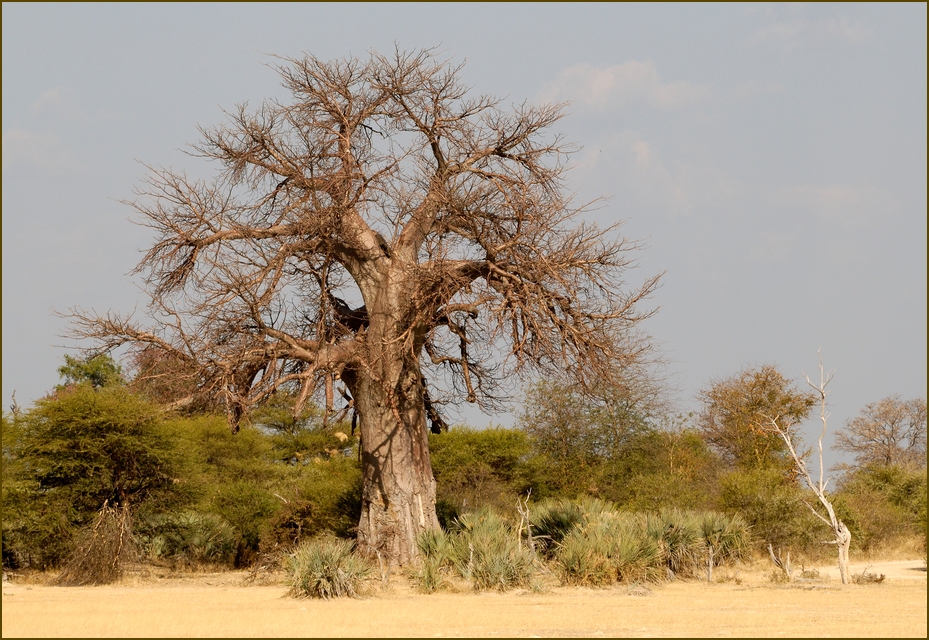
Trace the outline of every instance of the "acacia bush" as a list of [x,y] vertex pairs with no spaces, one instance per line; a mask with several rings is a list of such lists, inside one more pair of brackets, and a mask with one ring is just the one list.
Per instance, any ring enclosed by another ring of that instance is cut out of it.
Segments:
[[449,527],[458,514],[484,507],[492,507],[504,512],[512,510],[516,497],[532,489],[534,496],[545,492],[540,481],[540,463],[534,458],[530,439],[522,431],[497,427],[480,430],[460,426],[443,433],[430,435],[429,442],[433,471],[437,486],[437,508],[442,526]]
[[[312,421],[289,426],[279,407],[271,406],[272,412],[261,415],[264,422],[243,429],[233,436],[223,417],[214,415],[179,417],[172,422],[175,434],[186,454],[187,474],[184,481],[192,498],[185,507],[204,514],[215,514],[231,525],[236,533],[236,550],[231,562],[237,566],[247,566],[262,553],[287,553],[303,540],[327,532],[346,537],[353,534],[360,511],[360,470],[353,441],[344,442],[335,435],[343,425],[333,424],[321,431]],[[292,449],[299,444],[313,444],[317,448]],[[315,430],[306,441],[300,439],[309,431]],[[332,444],[346,445],[337,450]],[[280,428],[270,428],[272,422]]]
[[849,470],[841,481],[836,496],[836,507],[852,533],[853,544],[862,551],[872,552],[898,543],[915,535],[921,537],[921,545],[925,549],[927,486],[926,468],[904,465],[869,464],[863,467]]
[[317,459],[299,467],[279,493],[282,504],[270,522],[262,540],[262,548],[267,551],[277,548],[287,550],[304,540],[328,532],[340,538],[354,538],[360,514],[362,493],[361,468],[356,457],[335,456],[327,460]]
[[805,494],[796,480],[790,477],[778,466],[753,469],[740,469],[724,475],[720,481],[720,505],[725,513],[733,516],[738,515],[751,527],[754,552],[766,555],[769,543],[774,549],[792,550],[794,556],[801,554],[812,560],[822,559],[831,551],[821,544],[823,524],[810,511],[803,501],[812,497]]
[[104,504],[121,508],[127,505],[137,513],[176,504],[183,490],[175,481],[181,465],[177,448],[157,408],[120,386],[94,387],[90,382],[66,385],[37,402],[33,408],[4,422],[4,484],[3,501],[4,561],[14,565],[45,569],[57,567],[74,551],[75,537],[79,530],[92,522]]

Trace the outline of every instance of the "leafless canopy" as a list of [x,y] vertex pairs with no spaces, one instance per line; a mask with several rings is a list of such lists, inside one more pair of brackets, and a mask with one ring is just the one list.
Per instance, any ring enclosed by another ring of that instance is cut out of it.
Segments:
[[[819,366],[821,379],[817,385],[806,375],[807,385],[814,390],[819,399],[822,430],[817,442],[819,469],[818,479],[814,479],[807,465],[806,455],[797,450],[797,436],[794,428],[797,424],[789,414],[766,415],[769,429],[783,440],[789,452],[798,473],[816,497],[826,515],[809,503],[805,503],[815,516],[830,527],[835,539],[824,542],[828,544],[836,544],[838,553],[838,563],[842,584],[849,584],[849,552],[852,536],[847,526],[838,516],[826,491],[830,479],[824,476],[825,469],[823,461],[823,440],[828,430],[827,387],[835,375],[835,370],[825,372],[820,354]],[[772,559],[778,564],[772,548],[768,546]],[[785,572],[789,575],[789,556],[788,554]]]
[[233,110],[224,125],[204,130],[193,154],[216,162],[219,170],[210,181],[191,180],[183,172],[154,167],[132,206],[157,237],[137,268],[148,286],[155,328],[146,328],[127,316],[75,311],[75,336],[94,339],[98,351],[125,345],[160,350],[187,368],[201,390],[224,402],[234,426],[245,412],[281,387],[298,392],[299,404],[317,392],[332,403],[332,383],[347,370],[377,371],[383,358],[411,358],[422,365],[423,376],[445,392],[425,391],[428,417],[440,425],[439,403],[458,399],[494,405],[499,380],[525,368],[566,371],[585,381],[608,379],[642,357],[648,346],[633,329],[647,314],[635,306],[657,286],[657,276],[627,291],[622,276],[637,245],[594,226],[577,223],[578,210],[565,197],[561,179],[568,150],[549,130],[561,117],[561,105],[502,108],[499,100],[488,96],[470,97],[459,79],[461,67],[450,67],[431,51],[328,62],[312,57],[279,59],[278,71],[292,99]]
[[841,450],[854,453],[858,464],[907,465],[922,467],[926,466],[927,409],[926,400],[921,398],[904,401],[898,394],[867,405],[859,415],[847,422],[846,427],[836,433],[836,447]]

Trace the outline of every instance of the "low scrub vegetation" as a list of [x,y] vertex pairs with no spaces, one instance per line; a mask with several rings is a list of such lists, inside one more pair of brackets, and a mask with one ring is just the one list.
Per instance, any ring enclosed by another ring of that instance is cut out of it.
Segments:
[[298,597],[310,597],[328,599],[335,597],[357,597],[361,594],[364,583],[372,575],[373,569],[367,561],[353,552],[354,545],[352,541],[323,536],[301,543],[294,552],[287,557],[285,564],[291,587],[291,595]]
[[423,560],[410,575],[424,592],[438,591],[455,575],[469,582],[475,590],[504,590],[532,585],[534,576],[540,571],[556,574],[564,585],[600,587],[618,583],[633,585],[660,582],[678,577],[702,577],[704,568],[727,564],[744,556],[751,548],[751,529],[741,518],[714,512],[696,512],[671,509],[655,512],[630,512],[603,500],[587,498],[574,501],[560,498],[544,500],[530,505],[528,531],[488,508],[460,516],[449,530],[424,532],[419,542]]
[[[430,593],[462,580],[478,591],[531,587],[543,572],[571,585],[645,584],[680,578],[713,581],[713,570],[747,556],[793,558],[795,565],[831,559],[832,549],[822,544],[824,531],[805,504],[811,497],[786,465],[776,440],[750,432],[756,405],[742,401],[756,392],[756,404],[794,400],[800,415],[806,403],[769,369],[717,383],[750,389],[717,389],[705,399],[707,411],[699,416],[669,416],[620,396],[584,408],[581,396],[548,384],[532,389],[517,427],[476,430],[461,426],[428,436],[442,530],[427,532],[419,541],[421,557],[408,571],[420,589]],[[60,571],[62,584],[99,584],[117,579],[128,558],[179,568],[242,568],[284,559],[293,577],[295,593],[329,597],[357,593],[367,564],[349,559],[363,500],[358,444],[349,422],[328,421],[312,403],[295,415],[293,396],[277,393],[239,434],[231,435],[224,416],[207,411],[171,412],[134,390],[111,360],[97,358],[86,362],[70,359],[61,370],[66,382],[29,409],[2,414],[2,551],[5,570]],[[829,496],[852,534],[852,555],[885,556],[897,550],[926,555],[926,470],[910,458],[873,459],[843,470]],[[725,449],[725,434],[743,437],[737,449]]]

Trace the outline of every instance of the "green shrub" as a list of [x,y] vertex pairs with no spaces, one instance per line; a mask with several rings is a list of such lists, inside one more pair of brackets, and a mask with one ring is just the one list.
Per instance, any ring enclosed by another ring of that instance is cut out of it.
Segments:
[[412,571],[411,576],[414,581],[423,592],[430,593],[437,591],[446,583],[445,571],[453,565],[455,551],[451,539],[443,530],[430,530],[422,531],[418,540],[418,545],[421,555],[420,564]]
[[281,507],[281,501],[274,496],[269,488],[251,481],[232,481],[218,488],[211,502],[211,511],[221,516],[233,526],[239,536],[234,563],[238,567],[247,566],[258,552],[263,534],[267,531],[270,523]]
[[178,514],[158,517],[145,528],[145,534],[149,555],[154,558],[164,558],[187,565],[195,565],[215,563],[231,563],[234,558],[238,541],[238,533],[227,521],[217,514],[186,511]]
[[372,567],[365,559],[353,553],[354,545],[352,541],[339,539],[329,536],[324,536],[306,541],[299,545],[294,553],[287,558],[286,566],[291,587],[290,594],[297,597],[310,597],[326,599],[337,597],[359,597],[364,583],[372,575]]
[[478,591],[489,590],[504,591],[511,588],[528,586],[535,571],[530,551],[522,546],[513,527],[492,510],[486,508],[477,512],[465,514],[459,517],[453,528],[453,552],[454,562],[461,575],[472,582],[473,588]]
[[758,469],[740,470],[729,473],[721,479],[721,503],[725,512],[734,515],[740,515],[751,528],[756,551],[765,553],[769,543],[775,548],[792,549],[814,558],[825,557],[828,551],[821,543],[824,525],[810,511],[803,501],[808,497],[795,481],[790,479],[777,466]]
[[156,503],[167,504],[175,502],[180,487],[175,482],[179,472],[179,456],[176,445],[157,408],[119,386],[94,386],[84,383],[59,388],[55,393],[38,401],[33,408],[10,420],[4,420],[3,439],[3,518],[5,562],[40,569],[55,568],[72,553],[77,532],[93,521],[104,503],[117,507],[129,504],[136,514]]
[[582,523],[569,532],[557,549],[555,556],[556,568],[564,584],[602,586],[617,581],[633,583],[660,581],[665,571],[663,554],[658,542],[647,534],[645,519],[634,514],[605,510],[586,514]]
[[887,466],[875,464],[849,471],[842,480],[834,503],[838,514],[847,525],[852,533],[852,544],[857,548],[868,551],[893,543],[903,538],[918,535],[925,539],[926,487],[926,470],[893,465]]
[[517,495],[523,495],[533,484],[533,466],[529,464],[530,444],[526,434],[518,430],[499,428],[476,430],[465,427],[457,427],[445,433],[430,435],[430,455],[437,486],[437,501],[442,503],[448,523],[458,514],[486,506],[504,510],[512,510]]
[[692,576],[703,556],[704,547],[698,520],[699,516],[694,512],[677,509],[665,509],[655,513],[648,513],[642,516],[648,536],[657,543],[665,565],[672,575],[685,576]]

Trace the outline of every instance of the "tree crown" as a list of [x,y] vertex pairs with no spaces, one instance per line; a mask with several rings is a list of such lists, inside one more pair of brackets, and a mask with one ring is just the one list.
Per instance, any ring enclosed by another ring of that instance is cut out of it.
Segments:
[[774,365],[764,365],[747,369],[731,377],[718,380],[700,394],[704,407],[698,418],[698,424],[708,442],[718,450],[730,464],[742,467],[764,467],[772,464],[781,465],[789,464],[787,449],[780,436],[769,428],[771,418],[785,420],[793,424],[801,422],[809,416],[817,398],[812,393],[796,390]]
[[292,99],[266,102],[254,111],[243,105],[229,114],[228,124],[204,129],[193,154],[217,163],[219,171],[211,181],[193,181],[180,171],[153,168],[133,206],[157,237],[136,270],[146,278],[155,330],[113,313],[101,317],[76,311],[76,336],[95,338],[106,350],[127,343],[168,355],[149,361],[169,362],[226,405],[232,423],[281,388],[297,395],[296,412],[313,393],[325,394],[326,408],[332,406],[334,380],[350,381],[360,369],[385,380],[387,362],[411,362],[426,375],[402,384],[445,389],[440,396],[424,391],[432,426],[445,424],[437,410],[443,402],[464,400],[497,407],[501,380],[524,368],[569,372],[583,382],[607,379],[648,352],[648,342],[633,329],[648,314],[636,306],[657,287],[658,276],[627,292],[622,277],[637,244],[575,220],[581,212],[563,193],[562,177],[569,148],[548,131],[562,116],[561,105],[503,107],[492,96],[471,97],[459,79],[460,71],[429,52],[397,53],[326,62],[313,57],[281,58],[277,70]]

